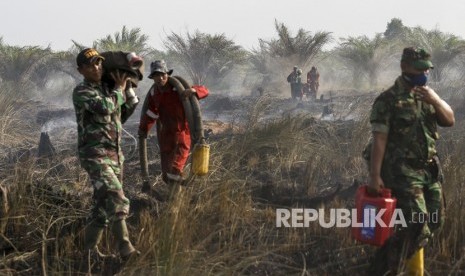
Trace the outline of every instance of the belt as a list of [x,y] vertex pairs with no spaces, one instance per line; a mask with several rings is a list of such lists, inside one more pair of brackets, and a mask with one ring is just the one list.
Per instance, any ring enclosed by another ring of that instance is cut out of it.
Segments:
[[406,163],[411,166],[419,169],[428,168],[434,165],[435,165],[435,161],[433,158],[425,160],[426,159],[406,159]]

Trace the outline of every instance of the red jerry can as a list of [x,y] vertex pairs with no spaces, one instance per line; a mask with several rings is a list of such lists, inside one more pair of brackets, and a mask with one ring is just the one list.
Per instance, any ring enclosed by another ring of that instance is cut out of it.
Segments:
[[[363,185],[358,188],[355,201],[356,209],[356,218],[351,218],[356,220],[356,223],[352,222],[352,236],[357,240],[361,242],[377,246],[382,246],[387,239],[393,234],[394,228],[392,224],[390,228],[390,223],[393,216],[396,205],[396,199],[391,197],[391,189],[382,188],[381,196],[375,197],[368,195],[367,190],[367,185]],[[376,220],[376,215],[380,212],[385,212],[378,217],[385,225],[380,224],[380,222]]]

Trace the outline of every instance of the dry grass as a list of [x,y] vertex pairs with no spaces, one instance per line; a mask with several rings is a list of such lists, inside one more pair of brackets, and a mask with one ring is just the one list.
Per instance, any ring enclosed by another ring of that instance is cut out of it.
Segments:
[[[322,228],[315,223],[306,228],[276,228],[275,223],[275,209],[280,206],[274,202],[282,197],[303,196],[312,197],[320,195],[340,184],[349,185],[355,180],[364,181],[366,172],[361,153],[369,132],[366,116],[357,121],[319,121],[307,116],[285,117],[265,122],[260,119],[265,111],[272,106],[272,99],[262,98],[251,104],[249,114],[239,132],[227,132],[212,138],[210,174],[186,187],[173,188],[167,202],[157,202],[138,192],[141,186],[136,157],[127,160],[125,189],[134,204],[143,200],[153,202],[145,208],[134,208],[137,212],[129,220],[131,237],[142,254],[138,259],[130,260],[120,275],[361,275],[375,249],[353,242],[348,228]],[[39,161],[32,157],[19,159],[12,163],[5,161],[0,170],[1,184],[9,188],[10,210],[2,220],[7,222],[1,241],[3,255],[0,259],[0,275],[77,275],[84,258],[80,250],[80,237],[84,220],[90,206],[91,190],[88,185],[86,175],[78,166],[76,157],[69,150],[63,150],[55,158]],[[463,247],[465,239],[463,223],[465,215],[463,197],[464,181],[463,162],[465,125],[460,120],[456,127],[443,133],[440,149],[443,153],[448,209],[448,217],[445,228],[426,249],[426,268],[430,275],[461,274],[465,268]],[[17,141],[8,144],[11,135],[23,136],[23,130],[6,116],[0,122],[8,131],[3,132],[4,143],[14,148]],[[352,207],[352,202],[337,199],[319,207],[323,208]],[[351,112],[368,111],[370,100],[359,101],[349,108]],[[101,248],[106,252],[114,252],[110,235],[106,235]],[[31,143],[21,139],[20,147]],[[155,187],[164,185],[157,179]]]
[[32,139],[29,139],[28,130],[34,129],[33,121],[28,120],[25,118],[30,118],[31,113],[30,111],[34,103],[19,95],[18,88],[8,83],[0,83],[0,148],[2,152],[7,148],[15,147],[16,148],[30,143]]

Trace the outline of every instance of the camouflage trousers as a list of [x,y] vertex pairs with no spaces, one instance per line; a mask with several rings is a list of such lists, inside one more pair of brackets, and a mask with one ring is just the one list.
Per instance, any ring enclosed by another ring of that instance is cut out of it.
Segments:
[[[429,162],[420,163],[407,160],[403,162],[397,162],[391,166],[391,170],[384,172],[382,176],[385,187],[390,188],[394,197],[397,198],[397,208],[401,209],[406,220],[407,224],[407,229],[417,229],[418,237],[419,241],[432,236],[432,233],[439,229],[444,224],[444,204],[442,188],[443,177],[439,162],[433,159]],[[398,231],[405,231],[403,228]]]
[[384,182],[385,187],[391,189],[393,197],[397,198],[397,203],[396,208],[401,209],[408,227],[401,227],[397,228],[393,236],[379,249],[375,258],[376,265],[378,269],[386,269],[383,271],[379,271],[380,275],[388,269],[395,271],[403,261],[409,258],[419,249],[425,246],[434,233],[442,227],[445,217],[445,210],[442,187],[443,176],[438,160],[434,161],[421,163],[408,161],[395,162],[387,169],[383,168],[382,178]]
[[105,227],[110,222],[126,218],[129,212],[129,199],[125,197],[122,187],[122,169],[118,164],[118,163],[108,158],[100,158],[98,159],[81,159],[81,166],[86,170],[89,175],[91,183],[94,189],[93,201],[93,206],[91,212],[91,223],[100,227]]

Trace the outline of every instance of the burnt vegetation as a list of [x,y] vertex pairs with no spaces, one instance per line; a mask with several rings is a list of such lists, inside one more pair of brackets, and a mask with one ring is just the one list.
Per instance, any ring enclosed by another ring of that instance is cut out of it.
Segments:
[[[143,194],[137,149],[137,128],[140,106],[125,125],[123,142],[126,159],[124,170],[124,189],[131,202],[130,233],[142,255],[119,268],[122,275],[363,275],[375,248],[353,241],[349,228],[322,228],[316,223],[304,228],[276,228],[276,208],[352,208],[355,189],[367,180],[366,165],[361,153],[369,137],[368,112],[376,95],[390,86],[399,72],[399,58],[403,47],[412,45],[422,47],[431,52],[435,66],[430,84],[454,109],[457,123],[453,128],[440,130],[439,152],[443,161],[447,207],[447,221],[442,231],[425,249],[425,268],[429,275],[465,274],[464,189],[465,124],[464,69],[465,40],[453,35],[434,30],[404,26],[399,19],[392,19],[385,31],[372,37],[343,37],[331,51],[322,47],[334,41],[330,32],[299,29],[295,35],[283,23],[275,22],[277,37],[270,40],[261,39],[257,49],[245,50],[224,34],[206,34],[199,31],[183,34],[170,33],[165,40],[166,49],[152,49],[140,29],[126,29],[98,40],[92,45],[101,51],[123,50],[140,52],[146,61],[165,58],[176,73],[210,88],[211,95],[201,103],[211,154],[208,175],[194,179],[184,187],[171,187],[161,181],[155,131],[148,138],[152,192]],[[76,149],[76,127],[70,92],[80,78],[75,69],[75,56],[84,46],[75,41],[69,51],[61,52],[35,46],[9,46],[0,39],[0,251],[0,275],[85,275],[81,269],[86,260],[81,250],[81,237],[92,194],[87,175],[79,166]],[[291,101],[286,77],[295,64],[306,73],[315,64],[321,73],[321,86],[317,100]],[[136,93],[143,99],[151,83],[144,78]],[[100,249],[106,253],[114,252],[111,238],[105,238]],[[100,273],[110,273],[104,267]]]

